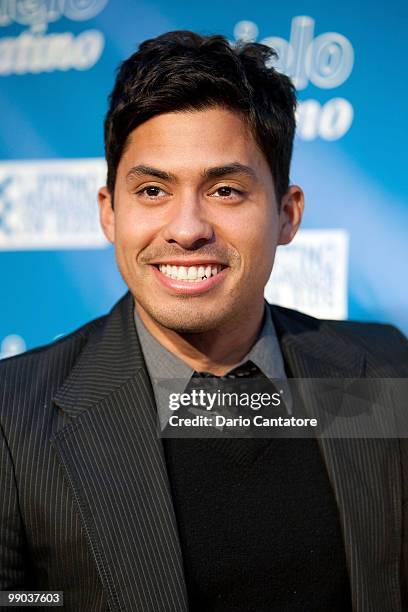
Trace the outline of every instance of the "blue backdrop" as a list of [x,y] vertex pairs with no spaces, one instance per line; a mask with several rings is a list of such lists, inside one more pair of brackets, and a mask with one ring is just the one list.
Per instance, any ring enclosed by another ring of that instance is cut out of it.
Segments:
[[[264,1],[224,3],[208,0],[204,4],[178,1],[82,0],[1,0],[0,5],[0,160],[0,261],[2,276],[0,333],[0,350],[2,357],[52,340],[56,335],[67,333],[86,321],[106,312],[125,289],[116,268],[112,249],[105,244],[98,229],[95,192],[104,179],[102,124],[117,65],[143,40],[172,29],[192,29],[205,34],[222,33],[232,40],[239,38],[264,42],[277,48],[281,56],[276,67],[293,77],[299,93],[298,127],[291,180],[303,186],[306,196],[303,242],[298,243],[297,275],[310,273],[312,280],[325,272],[327,281],[312,295],[296,300],[296,273],[293,292],[282,291],[278,274],[274,293],[280,301],[322,315],[391,322],[408,331],[406,276],[408,211],[406,189],[405,123],[408,82],[404,58],[408,5],[395,0],[374,6],[366,0],[337,3],[308,2],[306,14],[304,2],[274,3]],[[342,237],[333,251],[333,235]],[[320,238],[322,247],[312,249]]]

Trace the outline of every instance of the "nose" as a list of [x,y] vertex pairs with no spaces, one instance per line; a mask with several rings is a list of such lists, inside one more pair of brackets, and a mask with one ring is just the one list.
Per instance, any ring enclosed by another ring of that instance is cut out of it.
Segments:
[[211,224],[205,217],[203,207],[198,199],[190,198],[184,200],[186,201],[181,202],[173,209],[171,218],[164,231],[164,239],[170,243],[176,243],[181,247],[185,249],[196,249],[212,240],[214,232]]

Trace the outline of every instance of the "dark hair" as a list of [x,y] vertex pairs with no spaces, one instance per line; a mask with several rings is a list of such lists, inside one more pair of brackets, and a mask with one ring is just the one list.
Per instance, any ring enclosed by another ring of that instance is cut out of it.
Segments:
[[118,164],[124,151],[129,134],[139,125],[150,118],[162,113],[186,110],[202,110],[216,105],[239,112],[248,125],[255,140],[267,159],[275,184],[276,195],[279,203],[289,184],[289,173],[295,127],[296,94],[294,86],[288,77],[279,73],[268,64],[277,55],[270,47],[256,43],[237,43],[234,47],[222,35],[204,36],[188,31],[173,31],[143,42],[137,51],[120,65],[114,88],[109,99],[109,108],[105,121],[105,149],[108,168],[107,184],[109,191],[113,194]]

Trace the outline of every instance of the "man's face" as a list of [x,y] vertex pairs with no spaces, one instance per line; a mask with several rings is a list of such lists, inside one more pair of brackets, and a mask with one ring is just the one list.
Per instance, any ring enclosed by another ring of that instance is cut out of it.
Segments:
[[132,132],[118,167],[114,193],[114,211],[106,187],[100,190],[101,221],[106,237],[113,243],[120,272],[139,305],[151,319],[165,327],[180,332],[202,332],[225,328],[226,324],[244,324],[250,312],[262,304],[264,288],[271,272],[277,244],[291,241],[300,220],[292,211],[299,209],[300,189],[294,188],[285,197],[279,214],[272,175],[266,160],[239,114],[220,108],[212,108],[201,111],[168,113],[157,116],[145,122]]

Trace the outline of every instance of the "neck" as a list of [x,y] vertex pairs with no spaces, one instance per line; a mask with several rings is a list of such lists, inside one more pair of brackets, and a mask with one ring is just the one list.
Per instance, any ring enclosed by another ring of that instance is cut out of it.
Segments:
[[249,316],[245,314],[239,321],[235,320],[221,328],[199,333],[181,333],[165,328],[153,319],[149,315],[138,302],[135,302],[138,314],[146,328],[160,344],[195,370],[200,371],[208,371],[218,376],[223,375],[236,366],[247,354],[254,344],[261,328],[264,311],[264,301],[253,307]]

